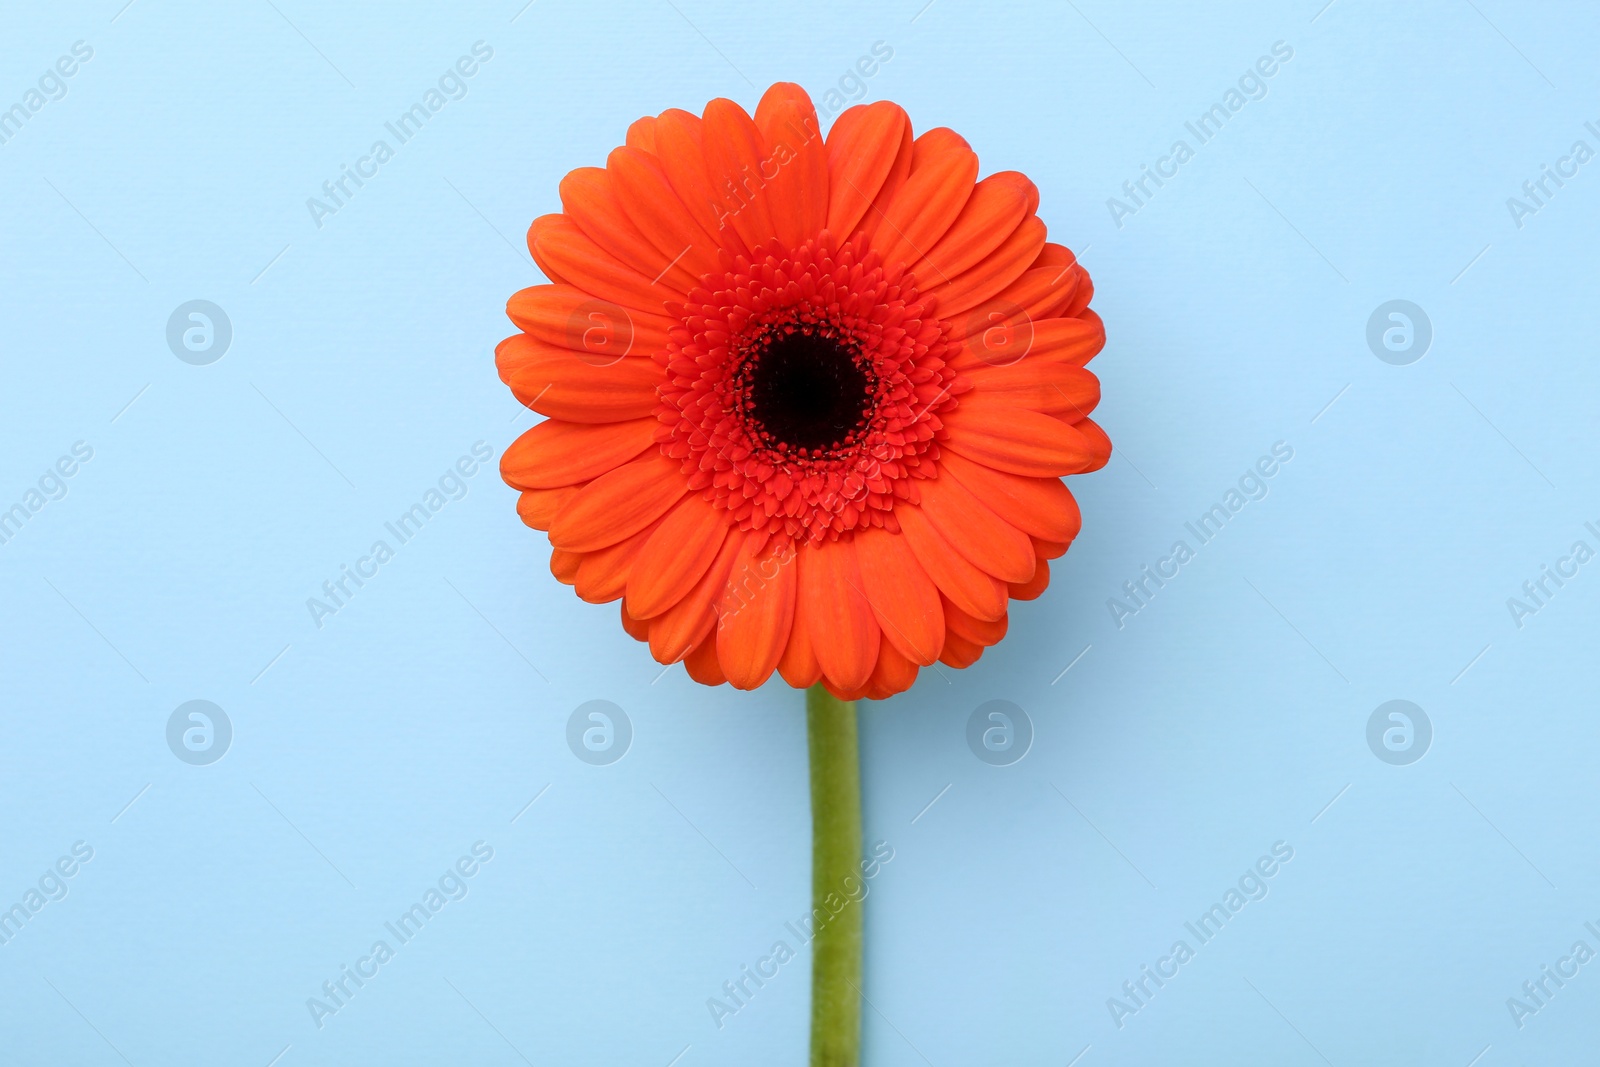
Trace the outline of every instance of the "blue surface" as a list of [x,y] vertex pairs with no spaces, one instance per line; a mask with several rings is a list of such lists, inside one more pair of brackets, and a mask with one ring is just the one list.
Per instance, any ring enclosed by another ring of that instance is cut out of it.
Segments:
[[[8,7],[0,53],[0,106],[40,104],[0,147],[5,389],[0,394],[0,506],[29,512],[0,548],[3,599],[0,902],[28,912],[0,949],[8,1064],[803,1064],[810,956],[790,928],[810,906],[802,700],[777,683],[754,695],[696,687],[547,575],[548,545],[521,525],[492,461],[529,423],[491,366],[508,294],[539,279],[520,238],[570,167],[600,162],[636,116],[725,94],[750,107],[773,79],[902,102],[919,127],[954,126],[992,169],[1022,169],[1039,183],[1052,237],[1082,250],[1109,333],[1100,416],[1119,450],[1105,471],[1073,481],[1086,522],[1043,600],[1014,608],[1010,637],[969,671],[928,670],[909,694],[861,710],[867,835],[893,852],[869,884],[864,1060],[871,1064],[1499,1064],[1580,1062],[1600,1038],[1600,962],[1531,999],[1522,987],[1600,939],[1594,644],[1600,563],[1564,562],[1576,541],[1600,551],[1595,297],[1600,162],[1562,163],[1578,140],[1600,151],[1600,27],[1590,6],[1478,0],[1207,5],[895,4],[531,3],[384,6],[104,2]],[[319,227],[306,206],[481,41],[493,55],[444,80],[440,110]],[[968,716],[991,699],[1020,706],[1034,733],[1022,760],[994,767],[967,747]],[[1368,317],[1392,299],[1420,306],[1433,333],[1422,359],[1394,364],[1368,347]],[[567,720],[593,699],[624,710],[632,747],[609,765],[575,759]],[[168,348],[168,317],[194,299],[223,308],[232,338],[220,360],[179,347]],[[798,953],[718,1027],[706,1002],[782,942]],[[315,621],[306,604],[383,539],[394,552],[336,612]],[[1183,538],[1193,554],[1135,613],[1107,606]],[[1186,127],[1243,80],[1238,109],[1205,144]],[[1205,943],[1187,929],[1243,879],[1238,911]],[[442,507],[403,545],[385,527],[438,488]],[[1237,509],[1204,545],[1186,528],[1242,482]],[[213,701],[232,728],[224,758],[195,765],[222,744],[220,718],[168,720],[190,700]],[[1423,759],[1421,722],[1367,721],[1389,700],[1413,701],[1432,728]],[[439,908],[404,942],[387,929],[432,888]],[[1576,175],[1515,210],[1544,163]],[[374,975],[313,1012],[347,965]],[[878,41],[894,53],[869,79],[849,74]],[[1143,164],[1177,174],[1128,199]],[[1546,564],[1578,574],[1527,599]],[[1293,458],[1248,478],[1278,442]]]

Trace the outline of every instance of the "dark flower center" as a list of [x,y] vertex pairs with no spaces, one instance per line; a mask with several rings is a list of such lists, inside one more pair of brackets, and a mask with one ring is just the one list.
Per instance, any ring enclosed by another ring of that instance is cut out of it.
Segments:
[[762,443],[777,450],[804,449],[813,454],[848,447],[869,422],[877,380],[857,348],[813,327],[802,326],[771,337],[748,357],[737,376],[745,411]]

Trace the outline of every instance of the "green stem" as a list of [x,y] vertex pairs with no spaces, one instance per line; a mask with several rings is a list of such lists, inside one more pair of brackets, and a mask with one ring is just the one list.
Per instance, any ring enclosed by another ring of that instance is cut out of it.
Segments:
[[[839,701],[818,684],[807,690],[807,725],[813,829],[813,912],[817,925],[813,943],[811,1067],[859,1067],[863,908],[849,898],[848,887],[860,879],[862,840],[858,746],[855,702]],[[825,904],[830,895],[846,904],[836,913]]]

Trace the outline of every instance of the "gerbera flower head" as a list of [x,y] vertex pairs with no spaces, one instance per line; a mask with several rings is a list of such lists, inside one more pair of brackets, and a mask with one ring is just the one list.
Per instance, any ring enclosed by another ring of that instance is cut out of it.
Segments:
[[550,282],[514,294],[507,311],[520,331],[497,348],[498,372],[520,402],[547,417],[507,449],[501,465],[525,523],[550,534],[552,573],[592,604],[620,600],[623,626],[662,663],[682,662],[698,682],[755,688],[776,672],[797,688],[821,682],[839,699],[882,698],[910,687],[922,665],[968,666],[1006,633],[1008,600],[1037,598],[1080,526],[1078,507],[1060,477],[1103,467],[1111,442],[1088,416],[1100,398],[1098,380],[1084,366],[1105,343],[1088,275],[1065,246],[1047,241],[1034,184],[1015,171],[978,178],[978,159],[964,139],[943,127],[915,136],[905,111],[888,101],[849,108],[824,136],[811,101],[800,87],[780,82],[765,93],[753,117],[729,100],[712,100],[700,117],[676,109],[636,122],[602,168],[578,168],[561,182],[562,211],[533,221],[528,247]]

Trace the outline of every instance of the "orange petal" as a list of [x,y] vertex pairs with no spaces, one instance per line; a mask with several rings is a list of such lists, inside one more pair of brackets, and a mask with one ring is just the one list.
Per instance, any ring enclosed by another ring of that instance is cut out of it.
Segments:
[[909,119],[899,106],[885,100],[868,105],[858,105],[844,111],[835,122],[826,139],[829,179],[828,230],[841,241],[855,232],[869,206],[880,191],[896,160],[903,136],[909,127]]
[[1049,582],[1049,564],[1044,558],[1038,558],[1035,575],[1026,583],[1015,583],[1008,586],[1009,595],[1013,599],[1024,601],[1032,601],[1041,595],[1047,587]]
[[575,552],[593,551],[617,543],[647,527],[663,514],[688,491],[679,463],[656,452],[648,453],[589,482],[560,513],[552,525],[549,535],[553,546]]
[[715,507],[698,494],[691,494],[684,497],[661,523],[642,551],[627,585],[629,612],[639,618],[649,618],[660,614],[684,598],[694,587],[718,554],[729,531],[726,509]]
[[540,285],[521,290],[511,297],[507,305],[507,315],[519,328],[546,343],[584,353],[595,363],[606,363],[623,356],[647,357],[665,349],[669,330],[675,323],[667,317],[624,308],[612,302],[600,300],[578,288],[567,285]]
[[551,284],[566,284],[566,280],[561,276],[554,263],[538,249],[536,239],[540,233],[551,227],[567,222],[559,212],[536,217],[530,226],[526,236],[526,241],[530,254],[539,268],[546,276]]
[[914,156],[912,162],[913,169],[924,168],[937,158],[951,154],[971,150],[970,144],[964,137],[947,127],[936,127],[926,131],[916,139]]
[[500,463],[501,476],[508,484],[519,489],[544,489],[573,485],[590,480],[638,456],[652,445],[654,432],[660,424],[655,418],[641,418],[623,422],[595,425],[549,419],[532,427],[504,451]]
[[969,614],[981,618],[996,619],[1006,611],[1005,585],[970,562],[944,539],[918,506],[900,506],[895,511],[904,535],[923,569],[945,595]]
[[776,83],[763,95],[753,118],[769,151],[759,178],[768,181],[765,190],[777,235],[791,250],[816,235],[826,226],[828,202],[827,156],[815,109],[804,89],[794,83]]
[[1033,543],[1036,557],[1041,560],[1049,560],[1058,558],[1064,555],[1070,545],[1070,541],[1062,541],[1058,542],[1034,538]]
[[1090,451],[1090,460],[1084,471],[1100,470],[1107,463],[1112,452],[1112,445],[1104,430],[1091,419],[1085,418],[1074,423],[1073,428],[1085,438],[1088,443]]
[[1007,615],[1002,615],[998,620],[980,620],[962,611],[946,599],[943,604],[946,614],[947,625],[949,633],[983,647],[996,645],[1005,636],[1008,626]]
[[737,689],[754,689],[766,681],[776,666],[791,632],[796,586],[796,569],[792,550],[762,554],[756,548],[767,540],[764,534],[750,533],[746,538],[731,568],[718,611],[716,643],[723,672]]
[[1088,272],[1079,265],[1076,270],[1079,277],[1072,297],[1058,314],[1066,316],[1079,316],[1088,314],[1087,309],[1093,295],[1094,287]]
[[[650,642],[652,654],[659,663],[677,662],[711,633],[716,617],[713,607],[725,588],[732,564],[744,542],[743,536],[731,532],[723,540],[718,555],[690,592],[665,612],[651,620]],[[714,646],[713,638],[708,642]]]
[[601,604],[616,600],[624,594],[630,573],[641,550],[659,526],[659,522],[616,544],[583,555],[575,583],[575,590],[580,598],[590,603]]
[[579,486],[566,486],[559,488],[522,491],[517,506],[519,516],[529,527],[543,531],[547,530],[562,507],[576,495]]
[[1034,263],[1034,267],[1051,267],[1059,274],[1071,274],[1070,289],[1061,302],[1048,312],[1049,317],[1059,316],[1076,317],[1084,312],[1093,295],[1093,285],[1086,270],[1078,262],[1074,252],[1062,245],[1051,243],[1045,246]]
[[882,224],[889,207],[909,176],[916,151],[916,145],[911,124],[908,119],[902,130],[900,144],[892,165],[881,186],[859,223],[858,230],[869,242]]
[[939,660],[952,668],[963,669],[977,661],[982,655],[983,647],[953,633],[947,633],[946,643]]
[[1032,577],[1025,582],[1016,582],[1016,584],[1006,585],[1006,592],[1010,593],[1012,600],[1038,600],[1050,583],[1050,563],[1041,557]]
[[956,317],[946,319],[953,343],[945,358],[951,366],[961,372],[1014,366],[1032,354],[1035,347],[1036,326],[1022,307],[992,298]]
[[881,633],[866,597],[853,539],[806,544],[800,549],[801,593],[807,600],[805,609],[812,646],[826,679],[843,690],[850,690],[865,685],[877,660]]
[[1000,517],[958,480],[942,475],[937,478],[919,481],[923,513],[938,532],[974,565],[1004,582],[1027,580],[1033,574],[1035,561],[1028,536]]
[[969,270],[932,290],[932,296],[937,299],[940,315],[957,316],[993,298],[1022,275],[1044,242],[1046,231],[1045,224],[1035,216],[1028,218],[991,254]]
[[974,389],[974,395],[998,403],[1055,414],[1068,413],[1085,416],[1098,404],[1100,397],[1100,382],[1092,372],[1068,363],[1044,359],[1025,359],[1011,366],[963,370]]
[[677,109],[670,109],[659,116],[656,130],[658,150],[656,154],[663,171],[679,199],[702,230],[735,254],[747,252],[735,230],[725,229],[721,221],[722,209],[709,180],[703,149],[703,121],[696,115]]
[[714,635],[708,634],[705,640],[685,657],[683,662],[692,680],[704,685],[713,686],[724,684],[728,680],[722,669],[718,656],[717,645]]
[[651,624],[647,621],[633,619],[628,613],[624,603],[620,607],[621,624],[624,630],[630,637],[642,642],[648,640]]
[[984,403],[975,396],[963,399],[955,409],[942,413],[941,417],[950,433],[943,446],[986,465],[1016,474],[1039,477],[1054,477],[1085,470],[1091,458],[1090,443],[1078,431],[1055,417],[1019,407]]
[[547,344],[527,334],[517,334],[505,340],[496,348],[496,364],[501,378],[527,407],[553,418],[582,423],[614,423],[652,415],[658,402],[657,389],[664,377],[664,370],[652,360],[623,359],[600,367],[580,353]]
[[870,691],[870,681],[854,688],[843,688],[836,685],[824,676],[820,682],[828,692],[838,700],[846,702],[853,702],[866,698]]
[[656,119],[652,116],[646,116],[637,120],[629,126],[626,135],[626,145],[645,152],[655,153],[656,148],[655,135]]
[[608,170],[585,166],[569,172],[558,187],[565,214],[600,248],[644,277],[663,283],[686,295],[699,281],[678,262],[675,252],[662,252],[645,237],[626,212]]
[[933,663],[943,643],[944,623],[937,588],[918,562],[915,554],[903,536],[878,527],[857,530],[854,541],[862,579],[863,590],[886,639],[885,646],[892,644],[915,664],[927,665]]
[[769,242],[777,235],[770,208],[771,197],[762,176],[764,163],[770,169],[766,147],[753,119],[733,101],[718,97],[707,104],[702,116],[702,147],[711,194],[721,210],[718,228],[731,227],[752,250]]
[[1104,326],[1098,314],[1085,310],[1081,317],[1044,319],[1035,323],[1034,338],[1034,353],[1041,357],[1061,360],[1082,367],[1102,350],[1106,340]]
[[607,170],[611,176],[624,210],[640,231],[658,251],[697,280],[718,269],[717,242],[698,222],[673,189],[660,160],[636,149],[624,146],[613,151],[608,159]]
[[[978,156],[963,144],[943,143],[925,153],[921,150],[924,142],[940,132],[930,131],[917,139],[917,150],[909,177],[887,208],[881,225],[873,235],[872,246],[878,250],[886,264],[909,264],[923,257],[945,235],[971,196],[978,170]],[[921,280],[925,288],[949,279],[938,276]]]
[[[1017,309],[1006,309],[990,301],[956,320],[965,335],[959,347],[946,361],[961,372],[1017,365],[1024,360],[1059,363],[1081,367],[1101,351],[1105,343],[1104,329],[1098,318],[1053,318],[1031,321]],[[988,317],[989,325],[980,330],[968,327],[966,321],[975,315]]]
[[1032,267],[1039,267],[1054,266],[1058,268],[1074,265],[1077,261],[1075,254],[1065,246],[1054,242],[1048,242],[1040,252]]
[[948,473],[965,486],[999,516],[1027,535],[1049,541],[1069,542],[1078,535],[1081,525],[1081,513],[1069,489],[1059,478],[1038,478],[1021,476],[1000,471],[969,459],[957,452],[946,450],[941,456],[941,473]]
[[816,683],[822,676],[822,667],[816,656],[812,633],[818,623],[808,615],[808,598],[805,592],[803,566],[802,571],[798,573],[793,624],[788,641],[778,664],[778,670],[786,683],[794,688],[806,688]]
[[600,247],[565,215],[546,215],[536,220],[529,234],[536,260],[556,282],[568,283],[600,299],[619,304],[626,308],[663,315],[666,302],[680,298],[681,294],[671,287],[652,282],[651,277],[631,268]]
[[582,560],[582,555],[578,553],[565,551],[560,549],[552,549],[549,566],[552,574],[561,584],[574,585]]
[[995,173],[977,183],[969,199],[947,233],[910,269],[918,278],[933,279],[942,276],[953,279],[982,261],[1000,247],[1039,203],[1038,189],[1026,176],[1014,171]]
[[[1076,313],[1074,317],[1080,321],[1088,323],[1097,331],[1102,347],[1104,343],[1105,334],[1103,321],[1099,315],[1092,310],[1085,308]],[[1100,350],[1096,348],[1096,353]]]
[[1044,319],[1058,317],[1076,292],[1079,274],[1076,270],[1046,267],[1029,269],[999,293],[963,314],[949,318],[950,337],[958,341],[992,328],[998,320],[1015,323],[1036,323]]
[[868,684],[869,696],[880,700],[909,689],[917,677],[918,665],[901,653],[893,643],[886,641],[881,645],[878,661]]

